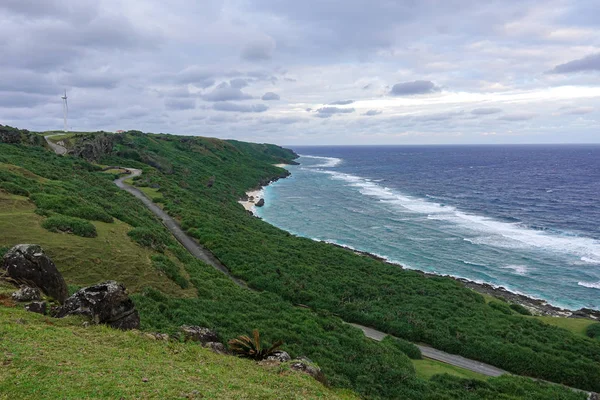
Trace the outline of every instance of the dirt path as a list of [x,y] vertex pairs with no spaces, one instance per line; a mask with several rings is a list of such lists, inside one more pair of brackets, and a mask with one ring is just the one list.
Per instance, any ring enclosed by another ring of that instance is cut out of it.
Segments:
[[200,245],[183,231],[178,223],[153,202],[142,192],[138,189],[125,183],[124,180],[142,175],[142,171],[137,169],[121,167],[131,173],[114,181],[117,186],[131,194],[142,201],[145,206],[157,216],[175,237],[193,256],[216,269],[225,274],[235,283],[240,287],[247,288],[246,283],[232,276],[228,269],[211,253]]
[[49,140],[49,138],[56,136],[60,136],[64,134],[51,134],[53,135],[48,135],[44,136],[44,138],[53,151],[58,155],[63,155],[67,154],[67,149],[63,146],[56,144]]

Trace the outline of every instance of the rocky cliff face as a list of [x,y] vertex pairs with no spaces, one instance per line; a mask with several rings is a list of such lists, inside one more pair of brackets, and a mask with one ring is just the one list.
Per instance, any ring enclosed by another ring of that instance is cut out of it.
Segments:
[[96,162],[103,156],[111,153],[116,142],[121,139],[120,135],[101,133],[79,138],[73,148],[68,152],[72,155],[86,159],[86,160]]
[[40,136],[32,133],[26,130],[21,130],[7,126],[0,125],[0,143],[17,144],[21,143],[26,144],[39,146],[44,144],[44,139]]

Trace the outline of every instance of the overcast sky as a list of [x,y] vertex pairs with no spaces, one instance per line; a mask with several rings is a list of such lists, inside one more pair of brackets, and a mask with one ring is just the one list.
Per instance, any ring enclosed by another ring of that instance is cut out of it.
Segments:
[[66,88],[69,99],[69,126],[77,131],[127,129],[289,144],[578,143],[600,143],[600,0],[252,0],[143,0],[0,0],[0,123],[38,131],[62,128],[61,92]]

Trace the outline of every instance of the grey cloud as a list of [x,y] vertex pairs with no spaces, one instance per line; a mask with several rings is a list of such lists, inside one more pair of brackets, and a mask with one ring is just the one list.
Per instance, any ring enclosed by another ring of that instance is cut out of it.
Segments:
[[213,105],[213,109],[219,111],[235,112],[254,113],[258,113],[267,111],[268,107],[263,104],[245,105],[238,104],[226,102],[218,102]]
[[261,123],[262,124],[268,125],[273,124],[281,124],[288,125],[296,123],[307,122],[308,122],[308,119],[304,118],[288,117],[283,117],[281,118],[262,118],[257,121]]
[[276,47],[276,43],[273,39],[269,37],[265,37],[260,39],[249,42],[242,50],[242,59],[249,61],[263,61],[270,60]]
[[0,91],[21,92],[33,94],[57,94],[61,92],[61,88],[51,76],[32,72],[33,71],[21,70],[4,70],[2,73],[2,79],[0,79]]
[[521,113],[516,113],[508,114],[504,116],[498,118],[499,120],[510,121],[526,121],[534,118],[538,115],[534,113],[524,112],[519,112]]
[[478,115],[488,115],[502,112],[502,109],[498,108],[476,108],[471,111],[471,114]]
[[583,115],[591,113],[595,110],[594,109],[593,107],[580,107],[568,111],[563,114],[578,115]]
[[280,96],[277,94],[273,92],[267,92],[262,96],[262,100],[265,101],[267,101],[280,100]]
[[356,112],[354,108],[348,108],[328,107],[324,107],[316,110],[317,114],[316,116],[320,118],[328,118],[335,114],[344,114]]
[[212,92],[204,95],[203,98],[204,100],[214,102],[218,102],[236,100],[245,100],[254,98],[251,95],[244,93],[238,88],[231,87],[227,82],[223,82],[216,87]]
[[600,53],[592,54],[580,59],[575,60],[562,64],[555,66],[549,73],[562,74],[590,71],[600,71]]
[[327,104],[331,105],[348,105],[354,103],[354,100],[338,100],[340,101],[335,101]]
[[175,75],[174,80],[175,82],[183,84],[192,84],[201,88],[207,88],[211,86],[215,83],[214,77],[215,73],[213,72],[198,66],[189,66]]
[[249,85],[248,81],[245,79],[239,78],[234,79],[230,80],[230,85],[232,88],[241,89]]
[[60,80],[62,85],[68,87],[91,88],[97,88],[112,89],[116,87],[124,77],[114,71],[108,70],[104,71],[84,71],[62,76]]
[[174,110],[187,110],[196,108],[196,103],[195,99],[177,98],[171,98],[166,100],[165,101],[165,105],[167,109]]
[[440,90],[434,83],[430,81],[420,80],[415,80],[417,81],[399,83],[395,84],[391,89],[390,94],[394,96],[402,96],[422,94],[427,94],[436,92]]
[[59,98],[54,99],[44,96],[36,94],[25,93],[11,92],[0,92],[0,107],[9,108],[33,107],[42,104],[54,101],[58,101]]
[[382,112],[381,110],[370,110],[366,112],[362,115],[369,116],[375,116],[383,113]]

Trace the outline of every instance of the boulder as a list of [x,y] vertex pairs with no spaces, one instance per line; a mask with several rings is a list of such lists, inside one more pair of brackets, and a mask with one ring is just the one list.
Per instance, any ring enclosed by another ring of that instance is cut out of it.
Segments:
[[211,349],[214,352],[218,354],[225,355],[229,354],[228,351],[223,344],[224,343],[216,342],[208,342],[202,345],[204,346],[202,347]]
[[265,204],[265,202],[263,198],[262,198],[256,202],[255,206],[258,207],[263,207]]
[[190,326],[184,325],[180,327],[180,331],[183,333],[185,341],[192,341],[199,342],[204,345],[210,342],[219,342],[217,334],[213,331],[207,328],[202,327],[198,326]]
[[134,329],[138,329],[140,325],[140,318],[133,302],[129,297],[124,286],[114,281],[108,281],[96,285],[81,289],[72,296],[67,299],[64,304],[57,312],[56,317],[61,318],[70,315],[82,315],[87,317],[97,324],[105,324],[117,329],[127,330]]
[[291,359],[290,355],[286,352],[281,350],[276,350],[271,355],[267,357],[267,360],[271,360],[278,361],[282,363],[290,361]]
[[30,287],[28,286],[22,285],[21,288],[12,294],[12,299],[17,302],[26,302],[37,301],[41,300],[41,295],[39,289]]
[[5,254],[0,270],[4,270],[5,278],[16,284],[21,284],[39,288],[42,292],[63,304],[68,296],[67,286],[62,276],[50,258],[46,256],[40,246],[32,244],[20,244],[15,246]]
[[46,302],[38,301],[34,301],[24,307],[27,311],[36,313],[44,315],[46,315],[47,311],[47,304]]
[[305,357],[299,357],[289,362],[290,369],[305,373],[311,376],[318,381],[326,385],[326,379],[320,368],[309,359]]

